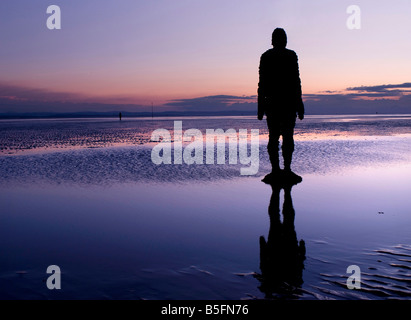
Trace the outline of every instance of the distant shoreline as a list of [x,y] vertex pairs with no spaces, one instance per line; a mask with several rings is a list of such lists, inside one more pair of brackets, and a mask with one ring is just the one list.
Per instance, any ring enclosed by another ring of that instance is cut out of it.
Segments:
[[[17,119],[56,119],[79,118],[77,119],[86,118],[119,118],[119,112],[80,112],[78,113],[26,113],[22,114],[10,113],[6,113],[0,114],[0,120]],[[193,112],[189,113],[185,112],[160,112],[153,115],[151,112],[122,112],[122,118],[152,118],[177,117],[207,117],[230,116],[256,116],[256,112],[242,112],[221,112],[220,113],[214,112],[206,113],[208,112]],[[362,115],[367,116],[375,116],[398,115],[400,116],[411,115],[410,113],[354,113],[337,113],[331,114],[320,113],[306,114],[310,116],[358,116]]]

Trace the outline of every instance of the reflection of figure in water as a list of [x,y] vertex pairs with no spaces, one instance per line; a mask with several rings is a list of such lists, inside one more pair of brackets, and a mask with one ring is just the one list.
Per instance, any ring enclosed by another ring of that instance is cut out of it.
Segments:
[[[269,132],[269,140],[267,148],[272,167],[272,171],[266,178],[283,174],[290,175],[294,175],[291,171],[292,156],[294,149],[294,141],[293,136],[297,113],[300,120],[304,120],[304,107],[302,99],[301,83],[299,73],[298,58],[295,52],[286,48],[287,38],[285,31],[280,28],[276,28],[272,35],[272,42],[273,48],[268,50],[261,56],[259,68],[258,99],[258,119],[262,120],[265,113],[267,120],[267,124]],[[279,139],[281,135],[283,139],[282,150],[284,162],[284,171],[280,171],[279,160]]]
[[121,122],[122,118],[122,113],[120,111],[119,115],[119,119]]
[[[267,297],[272,299],[273,295],[280,296],[289,296],[294,294],[303,283],[302,275],[304,267],[305,253],[306,249],[304,239],[298,242],[294,224],[295,212],[293,206],[291,195],[292,183],[285,186],[277,184],[272,184],[272,194],[268,210],[270,219],[270,227],[267,242],[263,236],[260,237],[260,264],[261,274],[257,274],[256,277],[261,283],[260,289]],[[283,216],[282,223],[280,217],[280,192],[283,187],[284,191]]]

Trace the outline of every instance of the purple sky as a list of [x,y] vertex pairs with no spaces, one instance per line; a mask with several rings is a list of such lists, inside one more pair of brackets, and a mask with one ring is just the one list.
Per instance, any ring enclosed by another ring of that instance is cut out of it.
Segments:
[[[173,1],[97,0],[46,1],[40,0],[1,0],[0,8],[0,112],[69,111],[104,111],[113,110],[148,111],[152,102],[162,110],[179,110],[184,111],[232,109],[254,110],[258,77],[259,56],[270,47],[271,32],[276,27],[284,27],[288,36],[288,47],[298,53],[304,97],[309,111],[334,113],[382,108],[385,112],[411,112],[409,95],[411,76],[411,64],[410,60],[411,2],[407,0],[381,1],[329,1],[323,0],[303,1],[251,1],[177,0]],[[59,5],[62,13],[62,30],[48,30],[46,9],[51,4]],[[347,6],[357,4],[361,10],[361,30],[349,30],[346,25]]]

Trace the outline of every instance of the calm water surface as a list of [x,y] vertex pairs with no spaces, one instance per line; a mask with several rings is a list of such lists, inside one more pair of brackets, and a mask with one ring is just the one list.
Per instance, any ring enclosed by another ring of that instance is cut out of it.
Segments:
[[[146,143],[152,129],[173,125],[169,118],[157,123],[134,120],[120,124],[114,120],[6,121],[1,125],[3,154],[0,158],[0,298],[25,299],[262,299],[266,298],[315,299],[411,299],[411,199],[409,195],[411,177],[409,116],[387,116],[383,117],[316,117],[297,125],[294,170],[303,176],[303,182],[285,191],[264,184],[261,179],[270,169],[265,151],[264,124],[243,118],[215,122],[211,119],[187,119],[187,127],[210,128],[261,128],[260,169],[258,176],[240,177],[239,166],[222,165],[174,166],[154,166],[150,159],[150,146]],[[46,286],[48,265],[59,265],[62,271],[62,289],[50,291]],[[361,270],[361,290],[348,290],[346,268],[357,264]],[[300,239],[305,242],[305,254],[298,246]],[[135,130],[142,132],[137,141]]]

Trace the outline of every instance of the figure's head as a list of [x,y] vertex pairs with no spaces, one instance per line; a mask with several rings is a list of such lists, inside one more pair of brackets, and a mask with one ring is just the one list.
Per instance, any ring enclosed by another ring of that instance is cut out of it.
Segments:
[[283,28],[277,28],[273,31],[272,36],[272,44],[274,47],[281,48],[285,48],[287,43],[287,36]]

